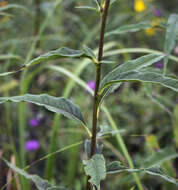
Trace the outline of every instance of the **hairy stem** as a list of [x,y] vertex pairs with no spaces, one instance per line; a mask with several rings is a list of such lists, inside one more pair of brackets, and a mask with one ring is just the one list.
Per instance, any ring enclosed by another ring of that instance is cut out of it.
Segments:
[[[106,23],[108,12],[109,7],[110,3],[110,0],[106,0],[105,2],[104,9],[102,15],[101,25],[100,38],[99,43],[98,60],[98,64],[96,64],[96,73],[95,88],[93,102],[93,112],[92,129],[92,134],[90,152],[90,157],[91,157],[95,154],[96,144],[97,127],[98,113],[98,94],[100,82],[101,74],[101,63],[100,63],[102,59],[103,55],[104,37]],[[88,181],[89,180],[89,176],[87,179],[87,185],[86,189],[88,190],[90,189],[90,185]]]

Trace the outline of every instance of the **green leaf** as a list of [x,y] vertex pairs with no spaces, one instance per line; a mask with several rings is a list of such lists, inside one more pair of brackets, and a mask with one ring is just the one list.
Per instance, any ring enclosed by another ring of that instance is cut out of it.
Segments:
[[146,55],[133,60],[127,61],[127,62],[120,65],[106,75],[106,77],[104,77],[103,82],[105,82],[109,79],[108,78],[112,77],[112,78],[116,76],[121,73],[132,71],[134,70],[135,71],[139,71],[139,70],[152,65],[153,64],[159,61],[165,57],[165,55],[164,54],[160,55],[152,54],[148,54],[150,55]]
[[105,179],[106,175],[105,159],[104,158],[102,154],[95,154],[91,159],[87,160],[83,160],[83,164],[86,166],[84,168],[86,175],[90,176],[90,178],[89,182],[93,185],[95,185],[98,189],[100,186],[100,181]]
[[83,50],[88,57],[91,57],[94,63],[97,63],[97,58],[93,51],[92,50],[92,49],[86,46],[83,46]]
[[31,66],[42,62],[54,60],[61,58],[88,58],[92,60],[93,60],[93,57],[89,57],[91,56],[87,54],[83,51],[79,50],[75,50],[64,47],[61,48],[53,51],[51,51],[40,56],[32,60],[28,63],[24,65],[23,65],[15,71],[8,72],[4,73],[0,73],[0,76],[3,76],[15,73],[25,69],[26,68],[30,67]]
[[168,147],[167,148],[160,150],[157,152],[156,152],[145,160],[142,164],[141,166],[145,168],[153,167],[161,164],[164,162],[175,158],[178,157],[178,153],[176,153],[176,150],[171,149],[173,148]]
[[94,7],[90,6],[76,6],[78,7],[74,7],[80,9],[85,9],[94,11],[98,12],[98,9]]
[[139,169],[131,169],[126,167],[121,164],[122,163],[118,161],[114,161],[106,165],[106,168],[107,174],[111,174],[125,172],[137,172],[141,170]]
[[144,170],[144,172],[150,175],[157,176],[163,179],[168,182],[172,183],[177,186],[178,186],[178,181],[177,183],[176,179],[173,178],[166,175],[161,171],[160,167],[154,167]]
[[121,164],[120,162],[116,161],[110,163],[106,166],[107,170],[107,174],[111,174],[125,172],[131,173],[136,172],[142,172],[142,173],[151,175],[160,177],[166,181],[174,184],[177,186],[178,186],[178,182],[173,178],[166,175],[161,171],[160,167],[156,166],[148,168],[131,169],[126,167],[122,165]]
[[29,174],[25,171],[17,167],[6,160],[4,159],[5,162],[8,166],[9,167],[16,172],[21,175],[25,177],[25,178],[30,180],[34,182],[38,190],[67,190],[67,189],[62,187],[52,186],[48,181],[43,179],[37,175],[31,175]]
[[[169,55],[173,49],[175,45],[176,41],[176,35],[178,31],[178,15],[176,14],[171,14],[169,18],[168,19],[166,31],[166,33],[164,47],[164,52],[168,54]],[[167,56],[164,60],[164,74],[166,74],[167,65],[168,61],[168,57]]]
[[152,72],[131,71],[129,72],[121,73],[117,75],[111,75],[110,73],[105,77],[101,83],[100,88],[100,94],[101,94],[105,87],[109,86],[110,85],[122,82],[135,82],[133,81],[142,82],[148,82],[158,84],[160,84],[177,92],[178,92],[178,80],[166,77],[160,74]]
[[62,114],[67,117],[72,119],[77,120],[81,122],[85,125],[85,122],[79,108],[69,100],[62,97],[56,97],[50,96],[46,94],[36,95],[28,94],[27,94],[20,96],[8,97],[4,97],[0,98],[0,103],[3,103],[8,101],[15,102],[21,102],[23,101],[35,104],[41,106],[42,106],[49,110],[53,112]]
[[36,175],[31,175],[26,172],[23,170],[10,163],[6,160],[4,160],[9,167],[16,172],[21,175],[25,177],[25,178],[33,181],[38,189],[41,190],[46,190],[50,187],[52,187],[51,183],[50,185],[49,182],[47,180],[43,180],[43,179]]
[[150,22],[146,21],[144,21],[134,24],[130,24],[122,26],[114,30],[107,33],[106,32],[106,36],[114,35],[125,34],[129,32],[129,33],[132,32],[136,32],[141,30],[144,29],[150,28],[151,26]]
[[109,127],[110,126],[100,125],[102,126],[98,126],[100,127],[100,131],[97,133],[97,137],[100,137],[105,135],[109,135],[113,136],[117,134],[117,133],[121,133],[125,132],[125,129],[118,130],[114,130]]
[[[164,54],[160,55],[153,54],[149,54],[138,58],[134,60],[127,61],[126,63],[122,64],[114,69],[114,70],[108,73],[104,78],[101,83],[101,86],[106,83],[112,79],[116,77],[121,73],[130,71],[135,70],[135,71],[139,71],[139,70],[144,68],[150,66],[156,62],[157,62],[164,58],[165,56]],[[102,93],[100,95],[100,101],[102,101],[102,100],[106,95],[111,93],[112,91],[111,87],[107,87],[106,89],[102,90]],[[116,85],[119,87],[121,83]],[[103,87],[99,88],[102,89]]]

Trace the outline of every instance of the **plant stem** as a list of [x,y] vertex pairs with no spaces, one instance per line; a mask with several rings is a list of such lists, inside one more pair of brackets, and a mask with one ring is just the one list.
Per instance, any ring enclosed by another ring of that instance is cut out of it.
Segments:
[[90,157],[92,157],[94,155],[96,147],[96,140],[97,128],[98,110],[98,94],[100,82],[101,70],[101,63],[100,63],[102,59],[103,55],[103,54],[104,36],[106,23],[107,17],[110,1],[111,0],[106,0],[103,14],[102,15],[101,29],[100,34],[99,46],[98,57],[98,64],[96,66],[96,73],[95,88],[93,102],[93,114],[92,127],[92,131],[91,148]]
[[[100,63],[102,59],[103,55],[104,37],[106,23],[108,12],[109,7],[110,3],[110,0],[106,0],[105,3],[104,9],[102,15],[101,25],[100,38],[99,43],[98,60],[98,64],[96,64],[96,73],[95,88],[93,102],[93,112],[92,129],[92,134],[90,150],[90,157],[91,157],[95,154],[96,144],[97,127],[98,113],[98,94],[100,82],[101,74],[101,63]],[[90,184],[88,180],[89,180],[89,175],[87,178],[87,184],[86,189],[89,190],[90,190]]]
[[[39,32],[40,24],[40,17],[41,13],[40,6],[40,0],[34,0],[35,6],[35,13],[36,11],[35,15],[36,13],[35,17],[34,30],[34,36],[37,36]],[[40,45],[39,38],[36,45],[37,49]]]

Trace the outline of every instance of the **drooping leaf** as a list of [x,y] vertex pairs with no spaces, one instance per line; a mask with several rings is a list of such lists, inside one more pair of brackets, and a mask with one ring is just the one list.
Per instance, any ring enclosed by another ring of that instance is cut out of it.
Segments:
[[[176,36],[178,32],[178,14],[171,14],[169,18],[168,19],[166,30],[166,33],[164,45],[164,52],[168,54],[169,55],[173,49],[175,45],[176,40]],[[168,61],[168,57],[167,56],[164,60],[164,74],[166,74],[167,65]]]
[[64,47],[61,48],[53,51],[51,51],[49,52],[39,56],[40,57],[35,58],[28,63],[24,65],[23,65],[15,71],[3,73],[0,73],[0,76],[3,76],[15,73],[25,69],[26,68],[27,68],[33,65],[43,62],[47,61],[54,60],[61,58],[88,58],[92,60],[94,58],[89,56],[91,55],[86,54],[84,51],[79,50],[75,50]]
[[142,172],[142,173],[151,175],[160,177],[166,181],[174,184],[177,186],[178,186],[178,182],[173,178],[166,175],[161,171],[160,167],[156,166],[148,168],[141,168],[135,169],[137,168],[131,169],[124,166],[119,162],[117,161],[113,161],[115,162],[112,162],[106,166],[107,170],[107,174],[111,174],[125,172],[131,173],[136,172]]
[[106,173],[105,160],[102,154],[95,154],[91,159],[87,160],[83,160],[83,163],[85,167],[84,168],[86,175],[90,176],[90,180],[89,181],[91,184],[97,186],[95,187],[100,187],[100,181],[105,179],[106,175]]
[[49,110],[53,112],[62,114],[67,117],[70,118],[77,120],[81,122],[85,125],[85,122],[79,108],[69,100],[62,97],[54,97],[46,94],[36,95],[28,94],[27,94],[20,96],[8,97],[4,97],[0,98],[0,104],[8,101],[15,102],[21,102],[23,101],[35,104],[41,106],[42,106]]
[[105,87],[109,86],[109,85],[118,83],[123,82],[135,82],[133,81],[142,82],[148,82],[162,85],[173,90],[178,92],[178,80],[167,77],[165,77],[162,75],[157,73],[149,72],[134,71],[130,71],[130,72],[121,73],[117,75],[112,75],[110,72],[102,81],[100,87],[100,94],[101,94]]
[[135,24],[130,24],[122,26],[114,30],[107,33],[106,32],[106,36],[115,35],[124,34],[132,32],[136,32],[141,30],[146,29],[151,27],[151,23],[147,21],[143,21]]
[[53,186],[48,182],[49,181],[43,179],[36,175],[31,175],[26,172],[23,170],[10,163],[6,160],[4,160],[9,167],[16,172],[21,175],[25,177],[25,178],[33,181],[38,189],[41,190],[48,190],[46,189]]
[[16,172],[21,175],[25,177],[25,178],[30,180],[34,182],[38,190],[68,190],[62,187],[52,186],[48,181],[43,179],[37,175],[31,175],[26,172],[26,171],[19,168],[12,164],[6,160],[4,159],[5,162],[8,166],[9,167]]

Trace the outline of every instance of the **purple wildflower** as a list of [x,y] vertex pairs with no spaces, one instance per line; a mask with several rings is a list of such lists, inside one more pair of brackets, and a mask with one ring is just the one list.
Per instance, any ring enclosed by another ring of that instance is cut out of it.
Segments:
[[164,62],[160,61],[156,63],[155,66],[156,68],[161,69],[163,68],[163,63]]
[[162,11],[159,9],[154,9],[153,13],[155,17],[161,17],[162,15]]
[[26,151],[34,151],[38,149],[39,149],[40,146],[39,141],[35,140],[28,140],[27,142],[26,140],[25,147]]
[[29,120],[29,124],[31,127],[35,127],[39,125],[39,120],[37,118],[33,118]]
[[88,84],[89,88],[93,90],[94,92],[95,86],[95,82],[93,81],[89,81]]

